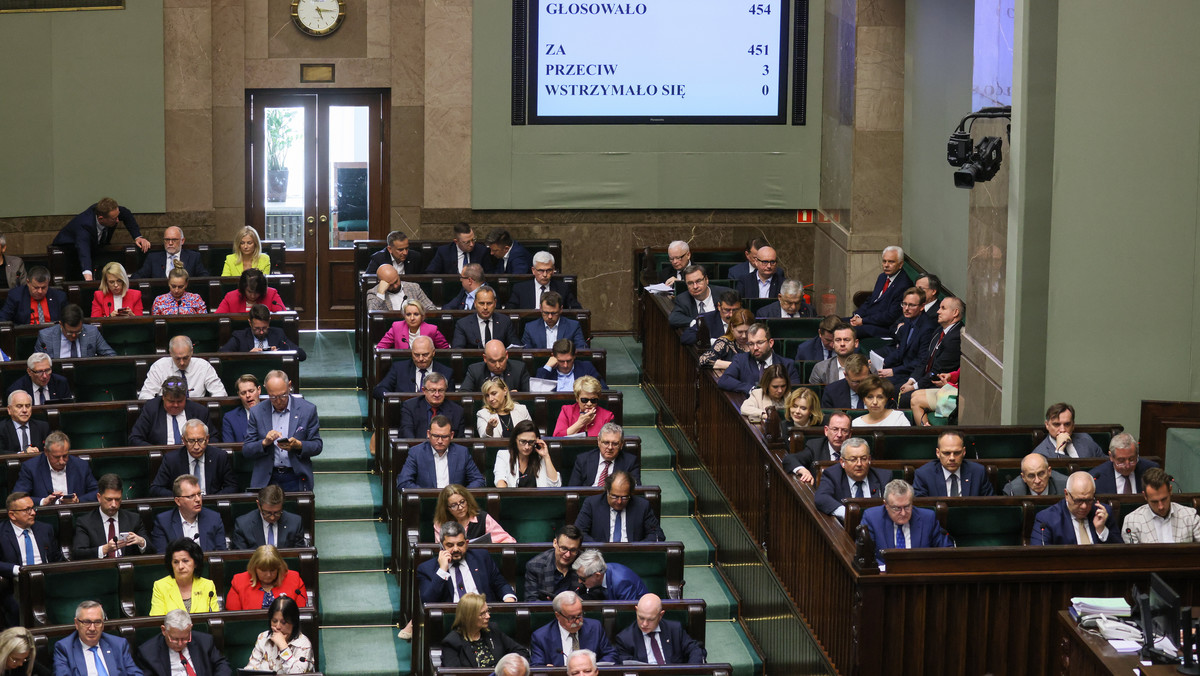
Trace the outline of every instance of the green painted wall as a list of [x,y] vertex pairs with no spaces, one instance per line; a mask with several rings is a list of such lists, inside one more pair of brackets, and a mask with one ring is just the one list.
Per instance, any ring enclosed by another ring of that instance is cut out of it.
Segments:
[[810,9],[807,126],[520,126],[511,126],[511,2],[478,2],[474,3],[473,58],[472,207],[476,209],[595,208],[814,208],[818,205],[824,3],[814,0]]
[[6,130],[3,136],[7,161],[0,170],[0,207],[4,216],[75,214],[106,194],[142,212],[165,212],[163,42],[163,12],[161,2],[130,0],[125,10],[4,14],[0,22],[0,92],[21,92],[20,96],[0,96],[0,127]]

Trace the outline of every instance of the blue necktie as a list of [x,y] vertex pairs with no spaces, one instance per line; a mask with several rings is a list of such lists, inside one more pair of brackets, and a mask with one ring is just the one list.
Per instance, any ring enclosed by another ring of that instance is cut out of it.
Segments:
[[621,536],[622,526],[622,516],[623,512],[619,511],[615,511],[615,515],[612,535],[611,542],[621,542],[622,540]]
[[904,535],[902,526],[896,526],[896,547],[902,549],[906,548],[906,543]]
[[109,676],[109,673],[99,652],[98,646],[90,648],[94,662],[97,676]]
[[182,444],[183,440],[181,436],[177,417],[173,416],[170,416],[172,429],[174,436],[174,444]]
[[23,532],[23,537],[26,551],[25,564],[28,565],[35,565],[34,550],[34,544],[30,535],[30,530],[26,529]]
[[864,492],[863,481],[859,481],[855,483],[855,498],[861,498],[865,497]]
[[454,575],[459,599],[461,599],[466,593],[464,580],[460,566],[456,565],[454,568]]
[[273,525],[268,525],[267,544],[273,546],[276,544],[275,538],[275,534],[274,530],[275,526]]

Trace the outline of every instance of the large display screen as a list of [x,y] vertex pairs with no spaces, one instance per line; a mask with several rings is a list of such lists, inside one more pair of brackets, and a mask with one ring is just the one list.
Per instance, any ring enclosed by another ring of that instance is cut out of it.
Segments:
[[642,0],[638,2],[571,2],[528,0],[526,47],[528,124],[634,124],[677,123],[782,124],[786,122],[789,0],[754,2],[738,0]]

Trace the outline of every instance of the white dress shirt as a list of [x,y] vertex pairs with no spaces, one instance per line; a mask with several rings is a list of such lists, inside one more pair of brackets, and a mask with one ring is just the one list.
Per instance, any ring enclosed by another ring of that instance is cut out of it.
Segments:
[[[172,676],[187,676],[186,668],[180,659],[180,653],[170,648],[168,651],[171,667],[171,672]],[[182,654],[189,664],[194,664],[191,658],[190,652],[185,644]]]
[[454,578],[454,571],[456,568],[461,571],[463,582],[463,586],[467,593],[480,593],[477,587],[465,558],[457,564],[451,564],[446,572],[439,567],[436,574],[442,579],[450,581],[453,593],[453,602],[459,601],[459,594],[456,582]]
[[[621,513],[621,519],[620,542],[628,542],[628,513],[627,515],[624,509]],[[612,530],[612,526],[615,522],[618,512],[610,507],[609,531],[608,535],[611,539]]]
[[96,652],[92,652],[90,647],[83,643],[81,639],[79,641],[87,671],[87,676],[97,676],[100,672],[96,667],[92,656],[104,662],[105,668],[105,673],[112,674],[112,668],[107,665],[107,661],[104,656],[104,651],[98,643]]
[[[10,526],[13,530],[20,550],[20,563],[13,566],[13,572],[14,576],[18,575],[20,566],[26,561],[27,555],[23,534],[25,529],[19,527],[10,521]],[[43,562],[40,552],[37,546],[36,537],[30,527],[30,538],[34,546],[33,556],[34,564],[39,564]]]
[[[212,365],[203,359],[192,358],[185,373],[189,389],[189,396],[193,398],[206,396],[219,397],[227,396],[226,390]],[[137,395],[140,400],[147,400],[161,394],[162,384],[170,376],[178,375],[179,371],[170,356],[155,361],[149,369],[145,383]]]
[[[653,645],[656,635],[660,635],[660,630],[657,629],[652,632],[642,634],[646,656],[647,656],[646,662],[650,664],[660,664],[655,657]],[[658,645],[662,654],[664,655],[664,662],[661,664],[666,664],[665,659],[665,651],[660,637],[658,641]]]
[[957,480],[960,496],[964,495],[965,491],[964,490],[963,478],[961,475],[961,467],[960,471],[950,472],[943,467],[940,468],[942,472],[947,496],[950,496],[950,476],[957,476]]
[[440,453],[433,451],[436,479],[436,488],[443,488],[450,483],[448,465],[448,448],[446,452]]
[[198,515],[194,521],[189,523],[186,519],[182,518],[182,514],[180,514],[182,526],[182,536],[185,538],[189,538],[198,543],[199,543],[199,532]]

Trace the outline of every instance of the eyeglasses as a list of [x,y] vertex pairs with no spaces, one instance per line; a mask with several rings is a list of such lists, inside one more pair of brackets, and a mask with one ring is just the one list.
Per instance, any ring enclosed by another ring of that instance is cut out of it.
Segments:
[[457,511],[461,509],[465,509],[467,507],[467,503],[464,501],[459,501],[461,502],[451,503],[447,505],[450,510]]
[[522,439],[518,438],[517,442],[519,446],[528,447],[536,445],[537,439]]
[[919,307],[922,305],[919,303],[910,303],[902,302],[901,305],[902,308],[908,308],[910,309]]
[[611,500],[618,502],[626,502],[630,500],[632,496],[626,495],[615,495],[609,494],[608,497]]
[[201,438],[197,439],[193,439],[185,438],[184,443],[189,446],[198,446],[203,444],[207,442],[209,438],[208,436]]
[[260,508],[259,511],[261,517],[265,520],[272,520],[277,519],[281,517],[283,513],[283,509],[281,508],[277,510],[267,510]]
[[585,404],[598,404],[601,399],[594,397],[580,397],[579,402]]
[[75,622],[80,625],[91,628],[92,627],[102,627],[104,623],[104,620],[88,620],[76,619]]
[[855,465],[866,463],[870,462],[870,456],[846,457],[844,454],[841,458],[845,463]]
[[900,506],[896,506],[888,505],[887,508],[890,513],[896,514],[900,514],[912,511],[912,505],[910,504],[908,505]]
[[7,511],[18,513],[35,513],[37,508],[32,506],[27,508],[21,509],[14,508]]
[[430,433],[429,436],[431,439],[440,440],[448,440],[452,438],[452,434],[440,434]]
[[34,375],[41,376],[49,375],[52,371],[51,367],[44,369],[36,369],[30,370]]
[[760,263],[767,266],[776,265],[778,261],[775,259],[769,259],[771,260],[759,258],[758,261]]
[[556,614],[563,618],[565,620],[572,623],[581,621],[584,617],[582,613],[575,615],[567,615],[561,612],[556,611]]

